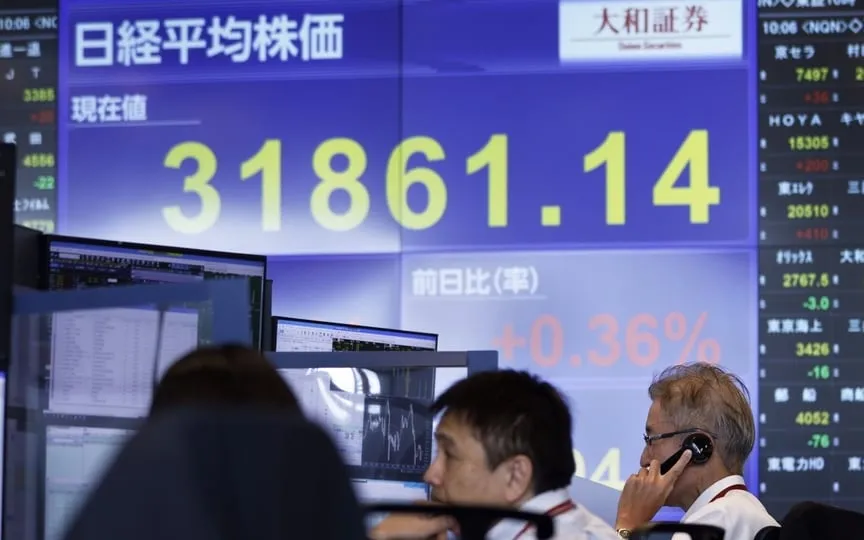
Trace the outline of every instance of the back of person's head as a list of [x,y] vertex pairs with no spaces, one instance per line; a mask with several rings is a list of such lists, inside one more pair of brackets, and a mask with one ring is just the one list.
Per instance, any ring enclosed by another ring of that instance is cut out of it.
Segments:
[[533,470],[533,492],[539,494],[569,486],[575,473],[575,466],[572,443],[572,420],[567,401],[554,386],[525,371],[501,370],[475,374],[454,384],[433,403],[431,411],[455,418],[467,426],[484,448],[488,467],[493,470],[506,460],[522,454],[530,460]]
[[734,474],[741,474],[755,443],[755,425],[748,391],[742,380],[734,374],[718,366],[702,362],[671,366],[663,370],[649,387],[649,396],[671,420],[676,429],[702,428],[715,437],[714,444],[726,468]]
[[179,407],[198,406],[251,406],[287,410],[295,412],[300,410],[297,398],[270,362],[258,351],[242,345],[225,345],[198,348],[174,363],[165,373],[154,392],[150,413],[152,415]]
[[362,540],[365,536],[361,513],[345,466],[330,436],[320,427],[298,415],[284,414],[277,410],[222,408],[209,410],[187,408],[153,417],[128,442],[113,461],[72,520],[64,540],[97,540],[115,538],[126,540],[284,540],[292,538],[322,540]]

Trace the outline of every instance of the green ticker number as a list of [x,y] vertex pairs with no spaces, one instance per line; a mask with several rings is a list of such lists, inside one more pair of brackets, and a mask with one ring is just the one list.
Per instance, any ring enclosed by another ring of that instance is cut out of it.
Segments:
[[829,365],[817,365],[813,366],[808,374],[811,377],[816,379],[825,380],[831,378],[831,371]]
[[830,444],[830,437],[826,434],[813,434],[809,442],[809,446],[820,449],[824,449],[829,448]]
[[802,308],[812,311],[826,311],[832,308],[832,302],[830,298],[826,296],[817,297],[815,296],[809,296],[802,304]]
[[34,188],[41,190],[51,190],[55,189],[55,177],[50,175],[41,175],[37,177],[34,183]]

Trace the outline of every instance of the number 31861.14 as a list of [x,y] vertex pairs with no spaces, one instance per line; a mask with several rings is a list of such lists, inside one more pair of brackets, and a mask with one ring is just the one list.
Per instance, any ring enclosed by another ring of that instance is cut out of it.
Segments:
[[[447,185],[440,173],[428,165],[446,160],[446,154],[442,144],[428,136],[416,136],[404,139],[394,147],[387,161],[384,178],[386,204],[393,219],[403,228],[413,230],[429,229],[439,222],[446,211],[448,200]],[[349,231],[361,225],[369,214],[371,205],[369,189],[361,180],[368,167],[368,154],[360,143],[349,138],[331,138],[318,145],[312,156],[312,169],[318,181],[310,193],[309,207],[313,219],[324,228],[336,231]],[[710,207],[720,203],[720,188],[708,184],[708,131],[694,129],[683,141],[654,184],[652,194],[653,206],[683,206],[689,208],[691,224],[708,224]],[[184,180],[183,190],[199,197],[201,210],[190,218],[179,205],[162,208],[163,217],[172,229],[185,234],[201,234],[216,225],[221,211],[221,195],[212,182],[217,172],[217,157],[209,147],[199,142],[188,141],[173,146],[164,159],[166,168],[179,169],[187,159],[196,163],[196,170]],[[508,135],[493,133],[482,147],[464,159],[465,176],[485,172],[487,182],[486,197],[487,226],[491,228],[507,227],[509,219],[509,164]],[[607,225],[616,226],[626,224],[626,141],[624,132],[609,132],[601,144],[583,156],[583,174],[603,168],[605,184],[605,220]],[[280,231],[282,226],[282,142],[276,139],[267,139],[254,155],[240,164],[240,180],[261,177],[261,225],[263,231]],[[421,186],[426,192],[426,205],[422,208],[413,208],[408,202],[408,191],[413,186]],[[334,211],[331,205],[332,194],[341,190],[350,197],[348,208],[343,212]],[[689,172],[689,183],[685,186],[677,185],[685,172]],[[422,158],[426,165],[408,166],[409,160]],[[345,163],[345,167],[335,167],[333,161],[338,157]]]

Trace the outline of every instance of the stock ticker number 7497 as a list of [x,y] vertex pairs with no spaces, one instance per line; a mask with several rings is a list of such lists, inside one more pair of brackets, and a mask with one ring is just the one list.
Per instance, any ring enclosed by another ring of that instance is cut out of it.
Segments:
[[[430,165],[447,159],[444,147],[436,139],[425,136],[413,136],[403,140],[393,148],[386,162],[384,183],[387,206],[392,217],[401,227],[411,230],[423,230],[433,228],[444,216],[448,203],[448,187],[443,177]],[[323,228],[335,231],[349,231],[363,224],[370,212],[370,193],[363,181],[370,158],[361,143],[349,138],[330,138],[319,144],[311,157],[312,170],[318,181],[310,193],[309,208],[312,217]],[[689,224],[708,224],[710,207],[720,203],[720,189],[709,184],[709,133],[705,130],[693,130],[688,134],[654,183],[651,198],[653,206],[681,206],[689,208]],[[219,220],[222,201],[218,189],[211,183],[218,171],[217,156],[208,146],[199,142],[187,141],[175,145],[166,155],[163,166],[178,170],[187,160],[194,161],[196,170],[183,181],[183,191],[197,196],[201,206],[196,214],[188,216],[178,204],[161,209],[164,219],[173,230],[186,234],[198,234],[210,230]],[[491,228],[507,228],[509,216],[509,143],[507,134],[494,134],[475,152],[463,159],[466,177],[482,173],[486,176],[486,225]],[[610,132],[598,146],[583,156],[583,172],[588,173],[602,168],[605,172],[605,223],[611,226],[624,225],[627,220],[626,189],[626,146],[624,132]],[[280,231],[282,227],[283,145],[279,139],[267,139],[256,153],[240,164],[239,178],[245,181],[261,176],[261,227],[263,231]],[[545,227],[561,226],[562,206],[550,205],[539,208],[540,224]],[[427,193],[425,208],[412,208],[408,201],[408,191],[413,186],[422,187]],[[343,191],[350,200],[347,210],[339,213],[332,208],[331,197],[335,191]],[[423,157],[425,165],[409,166],[409,160]],[[689,169],[689,183],[678,185],[681,178]],[[333,163],[336,157],[347,164],[337,170]],[[586,201],[582,204],[596,205],[602,201]]]

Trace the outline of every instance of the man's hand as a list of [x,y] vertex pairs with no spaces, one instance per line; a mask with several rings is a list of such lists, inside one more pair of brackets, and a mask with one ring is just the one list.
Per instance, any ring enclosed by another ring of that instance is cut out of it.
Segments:
[[428,539],[441,540],[446,540],[448,530],[455,528],[454,520],[447,516],[435,516],[419,513],[415,514],[393,514],[387,517],[371,530],[368,536],[373,540],[424,540]]
[[692,457],[692,452],[687,450],[673,467],[664,475],[660,473],[660,463],[656,460],[651,461],[649,468],[642,468],[637,474],[631,475],[626,482],[619,500],[616,529],[626,529],[631,530],[651,520],[665,503],[675,484]]

